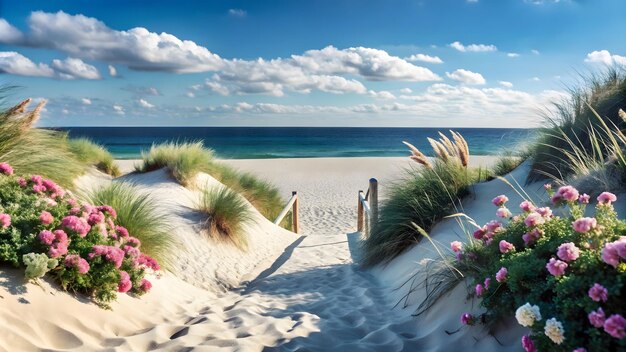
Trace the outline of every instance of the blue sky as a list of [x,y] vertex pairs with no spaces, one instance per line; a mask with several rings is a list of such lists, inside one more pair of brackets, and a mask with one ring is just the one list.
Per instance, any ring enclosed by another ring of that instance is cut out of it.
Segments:
[[17,100],[26,97],[49,100],[40,123],[46,126],[110,125],[305,126],[378,126],[533,127],[541,123],[540,111],[552,101],[562,98],[566,87],[575,84],[578,74],[603,70],[607,65],[626,64],[626,20],[626,2],[619,0],[537,0],[289,1],[52,1],[0,2],[0,82],[19,86],[11,98]]

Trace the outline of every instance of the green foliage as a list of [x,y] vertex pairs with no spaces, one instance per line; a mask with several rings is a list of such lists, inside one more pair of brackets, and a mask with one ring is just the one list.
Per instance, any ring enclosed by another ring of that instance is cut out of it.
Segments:
[[508,174],[518,167],[522,163],[524,159],[510,155],[504,155],[499,157],[495,164],[491,168],[491,172],[492,176],[504,176]]
[[226,240],[231,242],[241,249],[247,249],[247,240],[246,235],[243,231],[243,226],[247,223],[253,221],[253,216],[249,206],[245,199],[235,192],[225,187],[219,188],[207,188],[203,189],[201,198],[197,206],[197,210],[205,216],[204,225],[204,229],[209,236],[218,240]]
[[93,165],[101,171],[115,177],[119,176],[121,173],[117,165],[115,164],[113,156],[103,147],[85,138],[80,138],[76,139],[68,139],[69,150],[75,155],[77,159],[84,163]]
[[419,240],[423,237],[412,224],[412,222],[427,232],[439,221],[444,217],[456,212],[456,207],[461,198],[469,194],[469,186],[488,173],[463,167],[458,161],[453,159],[446,161],[435,159],[431,167],[422,167],[409,171],[408,176],[403,181],[392,186],[387,200],[381,206],[379,212],[379,220],[364,243],[363,248],[363,265],[369,266],[390,261]]
[[[532,170],[529,181],[549,177],[563,178],[578,172],[574,167],[568,153],[576,153],[576,150],[591,153],[596,153],[595,158],[604,161],[613,151],[610,144],[601,144],[598,150],[594,144],[594,131],[604,130],[603,124],[622,128],[624,123],[619,115],[619,109],[626,109],[626,75],[624,69],[618,68],[608,69],[603,75],[593,75],[585,80],[582,87],[571,89],[569,100],[555,104],[556,113],[546,117],[547,127],[540,129],[536,143],[530,149],[530,153],[533,157]],[[601,117],[601,122],[597,118],[596,113]]]
[[[622,263],[615,267],[608,264],[603,257],[606,244],[617,240],[624,241],[626,233],[626,222],[617,218],[611,204],[597,204],[595,216],[598,225],[585,233],[577,232],[572,223],[583,216],[586,205],[577,201],[567,202],[561,201],[567,208],[554,209],[556,216],[542,208],[544,223],[528,226],[525,220],[530,214],[538,214],[532,209],[510,219],[507,224],[492,231],[478,230],[485,234],[481,241],[473,240],[465,246],[455,266],[478,285],[484,288],[480,303],[486,310],[481,319],[491,328],[504,319],[514,316],[517,309],[527,303],[539,306],[542,319],[532,324],[530,336],[538,350],[561,351],[571,351],[582,346],[588,350],[609,351],[623,350],[626,346],[626,340],[613,337],[602,328],[595,328],[589,321],[588,314],[602,307],[607,317],[614,314],[626,315],[626,304],[623,299],[626,289],[626,265]],[[560,344],[556,344],[544,332],[545,321],[553,317],[563,324],[565,340]],[[588,294],[588,290],[597,283],[608,289],[608,300],[596,302]],[[554,275],[549,272],[547,265],[551,259],[563,261],[567,266],[563,275]],[[559,247],[569,242],[576,246],[579,255],[569,258],[559,251]],[[503,252],[499,245],[502,240],[514,245],[515,249]],[[508,271],[505,279],[498,283],[496,274],[503,267]],[[535,229],[539,236],[534,239],[528,237]],[[491,279],[489,287],[485,288],[485,279]]]
[[128,235],[127,231],[116,223],[116,214],[114,209],[108,206],[93,206],[89,204],[80,204],[66,194],[65,190],[50,180],[38,176],[18,177],[6,172],[0,175],[0,263],[5,263],[20,267],[25,266],[25,276],[29,279],[36,279],[43,276],[48,272],[63,288],[88,295],[98,304],[104,307],[117,296],[117,292],[145,293],[151,285],[143,278],[146,272],[159,270],[159,266],[155,260],[140,251],[140,241]]
[[93,205],[108,205],[114,208],[117,213],[116,223],[126,228],[131,235],[141,241],[142,252],[154,258],[165,268],[171,268],[175,258],[176,253],[175,249],[179,244],[171,235],[171,226],[166,215],[159,212],[149,194],[141,193],[134,185],[127,183],[116,182],[112,184],[93,191],[85,196],[86,200]]

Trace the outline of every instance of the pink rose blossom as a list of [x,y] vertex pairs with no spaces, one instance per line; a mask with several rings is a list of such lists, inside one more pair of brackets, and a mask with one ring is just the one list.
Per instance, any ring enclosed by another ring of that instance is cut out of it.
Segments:
[[32,187],[33,191],[36,193],[41,193],[45,192],[45,187],[43,185],[35,184]]
[[590,200],[590,196],[587,194],[581,194],[579,198],[579,202],[582,204],[588,204]]
[[500,207],[502,208],[498,208],[496,212],[496,216],[500,218],[508,218],[512,216],[512,213],[505,207]]
[[568,266],[568,264],[560,260],[556,260],[555,258],[551,258],[546,266],[547,269],[551,275],[558,277],[558,276],[562,276],[564,274],[565,270]]
[[583,218],[578,219],[573,222],[572,225],[575,231],[581,233],[586,233],[596,228],[597,226],[597,220],[594,218],[587,217],[583,217]]
[[541,208],[536,208],[535,211],[536,212],[546,219],[551,218],[553,214],[551,208],[547,207],[539,207]]
[[462,251],[463,247],[463,244],[459,241],[454,241],[450,243],[451,249],[452,251],[456,253]]
[[48,255],[52,258],[57,258],[67,254],[68,249],[69,241],[67,234],[62,230],[56,230],[52,233],[54,234],[54,239],[51,244],[49,248]]
[[100,212],[108,214],[111,217],[115,219],[116,217],[117,219],[117,214],[114,208],[108,205],[101,205],[103,206],[98,206],[97,208]]
[[526,200],[522,201],[519,206],[524,212],[530,212],[535,210],[533,209],[537,208],[530,202]]
[[29,180],[36,184],[41,185],[42,185],[43,179],[40,175],[32,175]]
[[12,167],[7,163],[3,162],[4,163],[0,163],[0,173],[7,175],[12,175],[14,171]]
[[504,267],[502,267],[496,274],[496,281],[500,283],[502,283],[506,281],[508,273],[508,270]]
[[139,265],[144,266],[153,270],[156,271],[160,270],[160,266],[157,261],[153,258],[149,257],[149,256],[142,253],[137,260],[136,264]]
[[129,274],[128,273],[124,271],[120,271],[120,280],[118,286],[118,292],[124,293],[129,291],[132,287],[132,283],[131,283]]
[[525,218],[524,223],[527,227],[533,227],[544,224],[545,223],[545,219],[539,213],[535,212],[532,212]]
[[88,272],[90,268],[90,267],[89,263],[78,255],[76,254],[70,254],[65,257],[65,259],[64,263],[66,267],[71,268],[76,268],[78,273],[80,274],[84,274]]
[[483,285],[479,284],[478,283],[475,287],[475,292],[477,297],[481,297],[483,293],[484,289]]
[[139,247],[141,243],[139,239],[135,238],[136,237],[129,236],[126,241],[126,245],[127,244],[134,247]]
[[487,230],[487,232],[492,232],[494,233],[500,231],[502,228],[502,223],[498,221],[494,220],[492,220],[485,225]]
[[589,289],[588,294],[591,299],[596,302],[600,302],[601,301],[606,302],[608,298],[608,293],[607,289],[603,286],[597,283],[593,283],[595,284]]
[[578,191],[574,187],[570,186],[564,186],[559,188],[556,194],[557,195],[563,200],[567,202],[573,202],[578,201],[580,195]]
[[622,316],[618,314],[614,314],[605,320],[604,325],[604,330],[610,335],[615,338],[619,339],[623,339],[626,335],[626,330],[625,332],[626,324],[626,319],[622,317]]
[[484,286],[485,290],[488,290],[491,282],[491,279],[490,278],[486,278],[484,282]]
[[605,320],[605,314],[601,307],[596,310],[597,311],[593,311],[588,314],[588,317],[590,324],[597,328],[603,327]]
[[90,214],[89,215],[87,220],[88,224],[93,226],[95,225],[103,222],[105,218],[104,214],[98,211],[97,211]]
[[48,225],[52,223],[54,219],[51,213],[50,213],[46,211],[42,211],[42,212],[39,217],[40,221],[45,225]]
[[17,181],[18,185],[22,188],[25,188],[27,186],[27,182],[23,177],[19,177]]
[[534,242],[538,239],[543,235],[543,231],[537,228],[534,228],[533,230],[523,235],[522,238],[523,239],[526,246]]
[[566,262],[574,261],[578,258],[580,254],[580,250],[576,247],[574,243],[570,242],[566,243],[564,243],[559,246],[557,252],[557,256],[562,260]]
[[127,238],[129,237],[129,233],[127,229],[121,226],[116,226],[115,230],[118,235],[123,238]]
[[44,230],[40,232],[38,236],[39,240],[44,244],[49,246],[50,245],[52,244],[55,238],[55,236],[52,232],[47,230]]
[[523,348],[525,352],[537,352],[537,350],[534,344],[529,335],[524,335],[521,340],[521,343]]
[[515,246],[505,240],[501,240],[499,243],[499,249],[502,254],[515,250]]
[[615,194],[608,192],[602,192],[597,198],[598,203],[604,205],[610,205],[617,200],[617,198]]
[[486,227],[485,226],[483,227],[478,229],[474,231],[473,236],[474,238],[478,239],[482,239],[486,233],[487,231]]
[[61,226],[66,228],[77,233],[81,237],[85,237],[88,232],[92,229],[85,219],[76,216],[70,215],[62,219]]
[[496,206],[500,207],[504,205],[509,200],[507,196],[503,195],[500,195],[494,198],[493,197],[492,203]]
[[92,247],[92,251],[89,255],[89,258],[92,259],[99,256],[104,256],[105,260],[106,260],[114,264],[115,268],[120,268],[122,264],[125,254],[125,252],[120,248],[112,246],[100,245],[95,245]]
[[145,293],[149,292],[152,287],[152,283],[148,280],[146,279],[142,279],[139,289],[141,291]]
[[11,217],[9,214],[1,213],[0,214],[0,227],[2,227],[4,229],[9,228],[7,227],[11,226]]
[[460,320],[462,324],[467,325],[473,325],[474,318],[473,317],[470,313],[467,312],[462,314]]

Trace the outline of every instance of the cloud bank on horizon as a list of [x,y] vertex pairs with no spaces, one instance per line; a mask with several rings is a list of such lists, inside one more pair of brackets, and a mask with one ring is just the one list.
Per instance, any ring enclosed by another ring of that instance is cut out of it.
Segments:
[[[613,48],[595,47],[567,48],[568,54],[559,53],[549,57],[538,41],[525,45],[477,40],[452,40],[435,44],[423,44],[430,38],[419,38],[421,43],[403,42],[399,45],[328,45],[296,51],[276,45],[275,51],[291,53],[272,57],[227,56],[183,36],[142,26],[109,25],[105,20],[75,12],[34,10],[25,17],[0,18],[0,72],[4,81],[23,86],[26,94],[49,99],[43,122],[48,125],[325,125],[527,127],[536,126],[539,121],[538,110],[563,97],[561,76],[572,73],[560,61],[577,62],[591,69],[615,65],[626,65],[625,49],[615,53]],[[242,8],[224,10],[224,21],[244,22],[254,20],[256,9]],[[522,1],[524,6],[540,7],[563,5],[574,6],[571,1]],[[367,42],[368,34],[353,33],[350,42]],[[207,30],[196,33],[187,27],[180,30],[192,37],[204,36]],[[465,6],[480,7],[481,1],[466,1]],[[218,30],[210,36],[220,36]]]

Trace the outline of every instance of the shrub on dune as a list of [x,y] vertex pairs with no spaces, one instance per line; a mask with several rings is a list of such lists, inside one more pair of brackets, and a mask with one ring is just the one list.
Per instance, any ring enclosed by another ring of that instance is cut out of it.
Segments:
[[101,206],[107,205],[114,208],[117,214],[116,223],[123,227],[131,234],[141,242],[142,251],[155,259],[165,268],[170,268],[175,258],[177,244],[176,239],[171,236],[171,226],[168,221],[167,216],[157,211],[154,202],[148,194],[142,193],[131,184],[117,182],[107,186],[93,191],[85,196],[90,204]]
[[234,244],[241,249],[247,249],[247,238],[243,230],[244,225],[253,221],[253,216],[248,204],[239,194],[225,187],[216,188],[206,188],[202,190],[202,194],[196,208],[205,218],[203,222],[203,229],[207,235],[216,240],[228,241]]
[[119,176],[121,172],[118,167],[114,162],[113,156],[103,147],[85,138],[79,138],[77,139],[69,139],[68,142],[70,151],[75,155],[77,159],[84,163],[91,164],[101,171],[115,177]]
[[511,155],[504,155],[499,157],[495,164],[491,168],[491,174],[493,177],[498,176],[504,176],[508,174],[518,167],[522,163],[524,159],[520,157],[516,157]]

